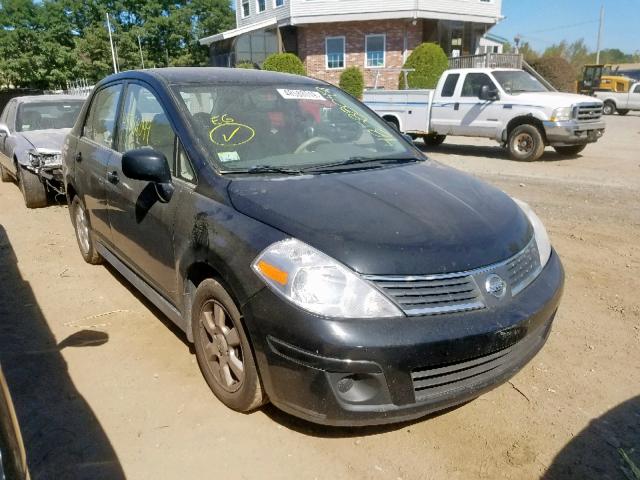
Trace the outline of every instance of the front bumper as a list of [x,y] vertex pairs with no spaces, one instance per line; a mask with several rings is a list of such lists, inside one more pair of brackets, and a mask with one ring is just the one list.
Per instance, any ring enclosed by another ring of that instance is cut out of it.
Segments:
[[604,134],[605,128],[605,124],[604,120],[600,120],[591,122],[580,122],[573,120],[568,121],[563,121],[559,122],[545,121],[543,123],[547,140],[551,146],[566,146],[586,144],[596,142]]
[[330,425],[368,425],[405,421],[470,400],[504,382],[522,368],[544,346],[562,294],[564,274],[558,257],[554,251],[542,273],[523,292],[499,306],[476,311],[451,314],[374,320],[351,320],[325,319],[306,313],[287,303],[265,288],[244,305],[244,312],[264,387],[272,403],[283,410],[313,422]]

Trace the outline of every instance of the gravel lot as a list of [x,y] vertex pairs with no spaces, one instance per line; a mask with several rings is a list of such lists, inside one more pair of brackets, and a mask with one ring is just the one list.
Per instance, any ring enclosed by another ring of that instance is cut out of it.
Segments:
[[549,342],[537,357],[508,383],[463,406],[408,424],[362,429],[331,429],[307,424],[267,407],[246,416],[224,408],[208,390],[185,338],[111,268],[87,266],[80,257],[65,205],[28,211],[15,184],[0,184],[0,359],[13,392],[34,479],[196,479],[220,476],[231,479],[369,479],[570,478],[625,479],[621,448],[640,464],[640,117],[609,117],[605,137],[575,158],[560,158],[550,148],[540,162],[526,164],[511,161],[500,147],[486,141],[452,138],[430,155],[444,163],[479,176],[531,204],[545,222],[567,272],[565,293]]

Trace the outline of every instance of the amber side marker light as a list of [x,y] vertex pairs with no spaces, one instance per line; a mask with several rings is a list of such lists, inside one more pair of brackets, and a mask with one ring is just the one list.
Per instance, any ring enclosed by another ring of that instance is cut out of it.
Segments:
[[258,262],[257,267],[261,272],[264,275],[268,278],[282,285],[286,285],[288,281],[288,273],[262,260]]

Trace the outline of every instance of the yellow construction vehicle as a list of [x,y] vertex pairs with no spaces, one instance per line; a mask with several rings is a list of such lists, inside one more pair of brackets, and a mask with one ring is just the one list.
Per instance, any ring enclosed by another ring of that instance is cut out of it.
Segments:
[[584,67],[582,80],[578,81],[577,92],[582,94],[591,95],[596,91],[609,91],[621,93],[625,93],[629,91],[630,86],[635,82],[632,78],[625,76],[619,72],[619,68],[609,64],[603,65],[590,64]]

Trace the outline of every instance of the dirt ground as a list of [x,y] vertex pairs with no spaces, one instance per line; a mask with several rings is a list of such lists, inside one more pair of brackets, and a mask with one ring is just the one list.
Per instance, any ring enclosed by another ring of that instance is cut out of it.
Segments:
[[543,220],[567,270],[565,294],[548,343],[532,362],[508,383],[460,407],[408,424],[362,429],[317,427],[267,407],[246,416],[226,409],[208,390],[185,338],[111,268],[84,264],[78,250],[65,205],[27,211],[15,184],[0,184],[0,360],[13,392],[34,479],[197,479],[221,477],[231,479],[535,479],[626,479],[622,449],[640,466],[640,117],[609,117],[607,135],[576,158],[560,158],[550,149],[540,162],[526,164],[510,161],[502,149],[488,141],[452,138],[429,155],[447,164],[479,176],[531,204]]

